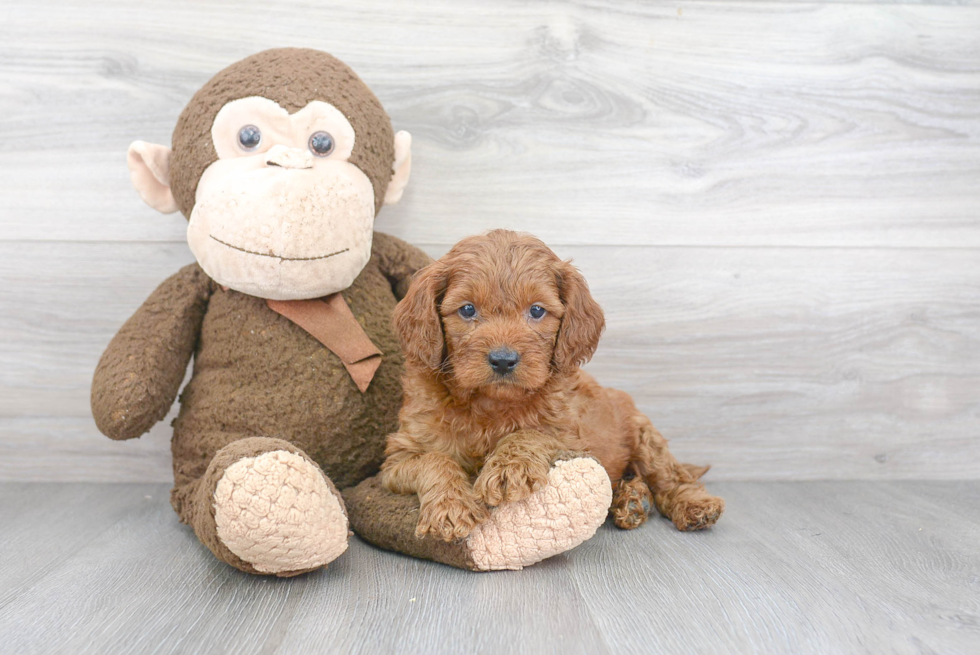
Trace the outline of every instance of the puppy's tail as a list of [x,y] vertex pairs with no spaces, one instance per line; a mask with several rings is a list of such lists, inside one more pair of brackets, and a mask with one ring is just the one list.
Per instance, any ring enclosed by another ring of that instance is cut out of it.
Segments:
[[646,482],[654,494],[666,492],[682,484],[688,484],[696,482],[711,467],[680,463],[669,450],[667,441],[654,427],[647,417],[637,412],[632,418],[636,433],[634,450],[630,465],[635,475]]
[[693,464],[687,463],[682,463],[681,466],[685,468],[695,479],[700,479],[711,467],[711,465],[705,465],[701,466]]

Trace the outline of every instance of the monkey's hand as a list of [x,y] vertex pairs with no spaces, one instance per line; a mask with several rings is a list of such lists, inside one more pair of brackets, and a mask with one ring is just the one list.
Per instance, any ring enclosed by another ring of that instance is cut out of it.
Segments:
[[173,403],[198,339],[210,295],[211,281],[196,263],[185,267],[161,284],[115,335],[101,358],[94,375],[91,393],[92,412],[99,429],[110,438],[120,440],[138,437],[146,432],[166,415]]

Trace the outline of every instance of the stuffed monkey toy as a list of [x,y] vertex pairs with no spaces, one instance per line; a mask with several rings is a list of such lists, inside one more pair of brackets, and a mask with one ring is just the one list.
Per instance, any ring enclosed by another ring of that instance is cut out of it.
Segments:
[[349,67],[327,53],[306,49],[274,49],[254,55],[223,69],[195,94],[178,119],[170,148],[138,141],[129,146],[128,162],[133,184],[144,201],[164,214],[179,211],[188,219],[187,240],[196,261],[162,283],[114,336],[95,370],[91,401],[96,425],[112,440],[138,438],[169,413],[192,355],[193,375],[181,394],[172,440],[174,483],[170,501],[180,519],[218,559],[246,572],[290,576],[322,567],[346,551],[350,528],[379,546],[473,570],[517,569],[568,549],[590,537],[605,518],[611,495],[608,478],[597,462],[579,457],[575,475],[551,475],[549,484],[524,501],[501,506],[466,539],[449,542],[415,537],[418,498],[390,494],[376,482],[387,434],[396,431],[404,362],[391,326],[392,309],[405,294],[413,274],[431,261],[423,252],[395,238],[372,231],[377,210],[400,199],[409,177],[411,137],[405,132],[395,133],[381,103]]

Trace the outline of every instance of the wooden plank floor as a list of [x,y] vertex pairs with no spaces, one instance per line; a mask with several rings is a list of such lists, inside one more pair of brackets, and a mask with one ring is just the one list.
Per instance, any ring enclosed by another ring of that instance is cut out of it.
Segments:
[[605,525],[594,539],[575,550],[521,572],[475,574],[380,551],[353,538],[350,550],[327,570],[284,581],[245,575],[214,560],[170,510],[165,484],[3,483],[0,492],[0,652],[137,653],[280,653],[313,652],[377,653],[506,652],[616,653],[631,652],[712,653],[776,652],[795,653],[977,653],[980,642],[980,483],[976,482],[722,482],[712,486],[728,500],[728,512],[716,529],[700,534],[678,534],[664,520],[654,520],[630,534]]

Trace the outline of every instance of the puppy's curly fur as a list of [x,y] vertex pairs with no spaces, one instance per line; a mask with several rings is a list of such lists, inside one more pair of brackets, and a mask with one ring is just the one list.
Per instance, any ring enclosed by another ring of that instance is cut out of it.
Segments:
[[407,361],[399,432],[389,435],[381,481],[391,492],[419,494],[420,508],[417,536],[431,535],[448,541],[464,537],[489,515],[488,507],[522,499],[547,482],[547,473],[559,452],[586,452],[600,461],[615,488],[611,512],[619,528],[634,528],[645,522],[651,502],[681,530],[698,530],[714,524],[724,509],[724,500],[709,494],[697,479],[708,469],[679,463],[668,450],[666,441],[624,392],[602,387],[579,366],[593,355],[604,327],[604,316],[580,273],[533,236],[497,229],[485,235],[464,239],[441,259],[418,272],[408,292],[394,312],[394,325]]

